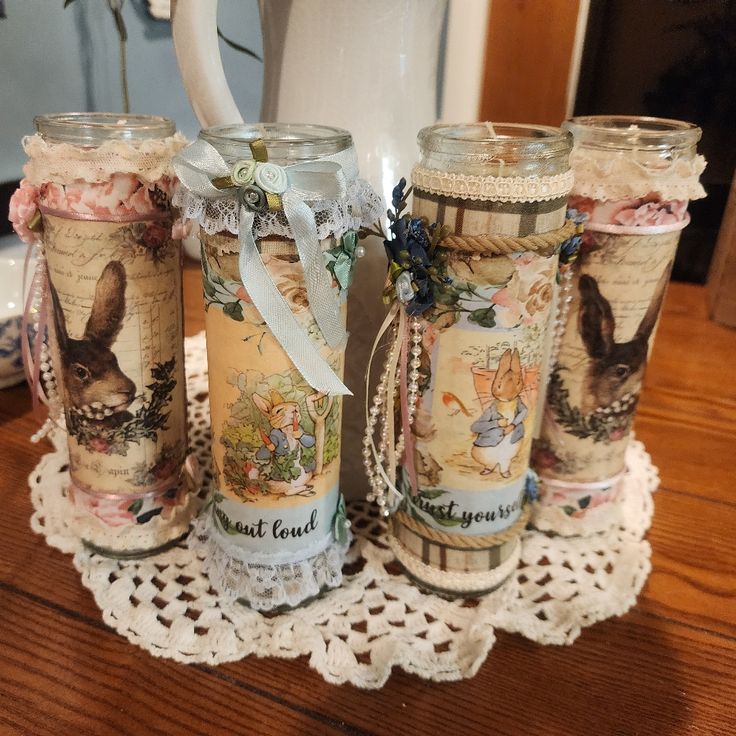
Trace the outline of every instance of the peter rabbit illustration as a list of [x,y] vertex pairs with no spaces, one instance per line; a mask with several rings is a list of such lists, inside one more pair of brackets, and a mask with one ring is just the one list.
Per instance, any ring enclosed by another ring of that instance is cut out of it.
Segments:
[[[510,466],[520,447],[520,443],[525,434],[524,421],[528,414],[528,409],[521,397],[524,386],[519,350],[506,349],[501,356],[491,387],[492,400],[478,420],[471,425],[470,430],[477,434],[471,452],[472,458],[482,466],[481,475],[489,475],[497,469],[501,477],[506,478],[510,477]],[[480,396],[481,404],[485,405],[484,397]]]
[[256,459],[263,461],[271,461],[272,465],[268,487],[269,492],[276,495],[298,495],[311,496],[315,493],[309,483],[314,472],[315,462],[310,462],[305,465],[302,461],[302,449],[315,447],[316,437],[305,433],[301,425],[301,416],[298,402],[285,400],[279,392],[271,390],[268,398],[254,392],[252,398],[257,408],[269,421],[271,429],[268,435],[261,430],[264,445],[256,452]]
[[596,279],[589,275],[581,275],[579,282],[581,304],[579,318],[579,331],[590,360],[581,407],[584,412],[590,412],[600,407],[609,407],[616,411],[624,412],[633,408],[642,383],[648,350],[649,339],[655,326],[664,296],[670,269],[666,268],[656,287],[653,297],[633,337],[629,341],[619,342],[615,340],[615,320],[610,303],[601,293]]
[[82,337],[78,339],[72,338],[68,333],[63,309],[54,286],[50,283],[53,308],[53,317],[61,361],[61,373],[70,411],[107,426],[116,426],[131,416],[127,409],[135,398],[136,387],[133,381],[123,373],[111,348],[122,326],[125,310],[126,273],[121,261],[111,261],[104,268],[96,284],[93,304]]

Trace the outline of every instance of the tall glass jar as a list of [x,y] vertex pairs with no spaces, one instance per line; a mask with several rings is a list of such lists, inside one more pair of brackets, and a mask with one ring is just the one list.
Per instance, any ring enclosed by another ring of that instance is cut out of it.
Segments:
[[418,138],[423,158],[411,174],[414,188],[412,215],[448,228],[449,234],[440,243],[446,256],[443,267],[444,285],[420,320],[416,414],[398,482],[404,500],[391,521],[391,546],[408,573],[425,587],[456,595],[482,593],[500,585],[515,569],[520,551],[519,538],[528,517],[529,457],[545,363],[547,331],[554,296],[559,247],[573,233],[564,216],[572,178],[569,169],[570,135],[556,128],[505,124],[477,124],[457,126],[438,125],[422,129]]
[[569,295],[558,326],[558,354],[551,375],[540,439],[535,446],[533,463],[543,481],[536,523],[556,531],[600,530],[616,522],[613,500],[618,496],[625,468],[625,457],[649,353],[680,235],[689,221],[688,200],[706,196],[698,178],[706,163],[695,151],[702,132],[693,124],[674,120],[621,116],[592,116],[571,119],[563,126],[573,134],[574,146],[571,161],[576,181],[568,204],[587,219],[581,250],[573,266]]
[[170,120],[161,117],[96,113],[71,113],[36,117],[37,134],[23,140],[29,157],[21,190],[35,201],[43,219],[42,250],[47,269],[51,355],[39,365],[48,390],[61,399],[68,438],[72,525],[86,544],[105,555],[128,558],[154,552],[187,532],[196,502],[185,467],[187,446],[180,241],[172,238],[171,196],[175,181],[170,165],[172,155],[186,143]]
[[[334,308],[344,337],[347,292],[360,247],[355,236],[364,216],[372,220],[379,210],[369,187],[357,178],[357,162],[349,132],[324,126],[267,124],[228,126],[203,130],[199,141],[183,152],[176,165],[187,191],[181,193],[184,213],[200,222],[215,486],[211,515],[207,522],[207,568],[215,586],[259,609],[293,606],[341,583],[341,571],[349,536],[339,487],[340,443],[343,386],[344,338],[330,339],[324,316]],[[322,361],[322,376],[310,372],[311,360]],[[320,281],[328,289],[320,295]]]

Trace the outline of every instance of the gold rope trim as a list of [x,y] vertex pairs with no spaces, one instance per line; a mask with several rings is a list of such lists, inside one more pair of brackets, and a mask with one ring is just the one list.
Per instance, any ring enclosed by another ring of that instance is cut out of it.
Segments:
[[482,235],[460,235],[450,234],[441,241],[442,246],[453,250],[474,252],[491,255],[499,255],[526,251],[537,252],[556,247],[574,235],[577,227],[572,220],[567,220],[561,228],[544,233],[532,234],[526,236]]
[[521,515],[514,524],[501,532],[495,534],[482,536],[449,534],[429,526],[415,519],[404,511],[395,511],[394,519],[421,537],[453,547],[471,549],[481,549],[498,546],[514,539],[521,533],[526,526],[532,511],[528,503],[522,510]]

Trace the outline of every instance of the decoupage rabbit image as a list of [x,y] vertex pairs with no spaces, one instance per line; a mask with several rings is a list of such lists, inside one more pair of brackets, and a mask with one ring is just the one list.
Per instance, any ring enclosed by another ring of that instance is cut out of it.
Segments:
[[590,360],[581,405],[582,410],[588,413],[600,407],[612,408],[616,412],[624,412],[633,408],[642,383],[648,350],[649,339],[655,326],[664,296],[670,268],[666,268],[658,283],[651,301],[632,338],[626,341],[617,342],[615,338],[616,323],[610,303],[602,294],[595,278],[589,275],[581,275],[579,282],[580,299],[579,329],[583,344]]
[[302,458],[303,448],[315,447],[316,437],[306,433],[301,426],[301,413],[297,402],[285,400],[279,392],[271,390],[268,398],[254,392],[252,398],[257,408],[267,419],[272,427],[268,435],[261,430],[263,445],[256,453],[257,460],[271,460],[270,479],[268,483],[269,492],[276,495],[297,495],[312,496],[315,492],[309,483],[314,472],[315,462],[304,463]]
[[470,426],[471,431],[477,434],[471,452],[472,458],[482,466],[481,475],[489,475],[497,470],[502,478],[510,477],[510,467],[512,461],[518,452],[525,432],[524,421],[528,414],[528,410],[521,397],[524,386],[519,350],[506,349],[501,356],[491,387],[492,400],[479,419]]
[[127,410],[136,395],[136,387],[133,381],[120,370],[117,358],[111,349],[122,326],[125,313],[126,272],[121,262],[112,260],[104,268],[96,284],[93,304],[83,334],[80,338],[72,338],[67,331],[64,312],[54,285],[49,283],[53,305],[53,320],[58,343],[62,378],[70,411],[106,426],[115,426],[131,416]]

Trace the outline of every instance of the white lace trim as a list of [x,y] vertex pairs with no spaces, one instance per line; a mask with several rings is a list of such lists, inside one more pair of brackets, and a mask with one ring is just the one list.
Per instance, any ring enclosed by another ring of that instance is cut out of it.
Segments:
[[[621,615],[633,606],[650,570],[650,547],[643,537],[651,521],[651,493],[656,487],[656,475],[640,441],[631,443],[627,455],[628,472],[620,500],[626,511],[619,526],[588,537],[551,536],[532,530],[522,534],[520,567],[507,582],[469,609],[462,600],[447,600],[421,591],[402,574],[386,541],[386,529],[375,508],[361,501],[348,505],[356,539],[348,552],[343,584],[294,611],[267,616],[217,593],[203,570],[203,560],[186,541],[155,557],[139,560],[110,560],[83,548],[68,527],[69,504],[60,491],[66,479],[67,452],[61,447],[43,457],[29,479],[34,510],[30,526],[52,546],[73,554],[83,585],[92,592],[106,624],[134,644],[156,655],[185,663],[219,664],[248,656],[294,658],[302,656],[327,682],[367,688],[383,687],[395,666],[429,680],[444,681],[472,677],[487,658],[500,628],[543,644],[571,644],[584,628],[611,616]],[[190,440],[207,479],[212,480],[204,335],[186,339],[190,427]]]
[[[356,230],[363,225],[372,224],[382,217],[384,209],[382,199],[365,180],[355,179],[348,184],[346,198],[342,200],[324,200],[308,203],[314,213],[317,226],[318,239],[322,240],[332,235],[338,237],[350,230]],[[192,193],[180,185],[175,193],[172,201],[174,206],[179,207],[183,218],[196,221],[209,235],[224,231],[237,235],[239,231],[239,202],[233,197],[214,199],[206,199]],[[283,213],[269,211],[264,213],[256,213],[253,230],[254,238],[258,239],[273,235],[293,240],[293,233]]]
[[569,159],[575,178],[572,194],[596,200],[623,200],[641,197],[653,192],[658,192],[663,200],[694,200],[706,197],[706,192],[698,179],[706,167],[706,159],[700,154],[691,159],[677,159],[671,162],[665,162],[657,158],[651,163],[636,160],[631,153],[610,154],[594,153],[575,147]]
[[550,200],[568,196],[573,184],[573,173],[569,170],[559,175],[536,177],[497,177],[457,174],[416,166],[412,172],[412,183],[418,189],[434,194],[465,199],[506,202],[529,202]]
[[267,611],[284,606],[295,607],[327,590],[340,586],[343,579],[342,571],[349,542],[343,545],[338,544],[331,536],[314,545],[314,550],[304,550],[305,558],[297,561],[281,562],[271,556],[253,554],[235,545],[227,545],[218,533],[211,528],[208,517],[208,521],[200,520],[197,525],[195,539],[190,540],[190,544],[203,561],[202,568],[214,587],[229,599],[246,601],[253,609]]
[[165,177],[175,177],[171,162],[172,156],[187,144],[186,138],[178,132],[172,136],[162,139],[153,139],[135,143],[117,140],[106,141],[95,147],[86,147],[65,143],[48,142],[39,133],[23,138],[23,147],[30,160],[24,166],[25,178],[36,187],[49,182],[60,184],[70,184],[81,180],[91,183],[108,181],[113,174],[127,173],[136,175],[142,182],[151,184]]

